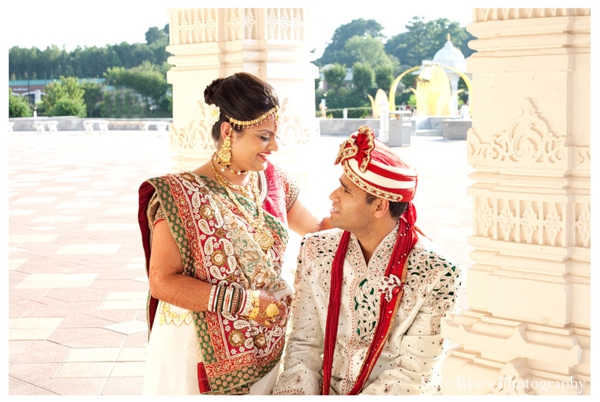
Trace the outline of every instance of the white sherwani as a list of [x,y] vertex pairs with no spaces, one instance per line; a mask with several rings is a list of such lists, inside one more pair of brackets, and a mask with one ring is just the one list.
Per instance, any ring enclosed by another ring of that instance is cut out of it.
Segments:
[[[460,269],[434,248],[433,243],[420,237],[409,257],[404,295],[390,328],[390,335],[361,394],[390,395],[431,393],[433,389],[431,379],[432,370],[443,351],[443,340],[440,335],[440,321],[446,312],[453,309],[459,286]],[[274,390],[274,394],[319,395],[322,381],[322,356],[327,316],[332,262],[343,232],[335,229],[308,235],[303,239],[299,254],[295,283],[295,295],[291,310],[284,368]],[[381,288],[383,275],[387,267],[397,236],[397,226],[383,240],[373,254],[367,266],[357,240],[352,234],[344,265],[344,275],[338,332],[333,361],[330,395],[345,395],[352,389],[373,338],[379,317],[380,293],[376,290]]]

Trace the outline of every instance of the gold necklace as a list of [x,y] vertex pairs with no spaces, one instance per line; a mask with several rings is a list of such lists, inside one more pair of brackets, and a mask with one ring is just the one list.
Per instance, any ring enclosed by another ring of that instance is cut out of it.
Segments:
[[[232,192],[230,187],[226,182],[227,179],[217,171],[213,164],[211,163],[215,176],[219,182],[225,189],[229,197],[250,224],[255,230],[253,237],[265,253],[273,246],[274,242],[271,231],[266,227],[266,223],[260,199],[259,192],[256,182],[256,178],[257,174],[251,174],[249,187],[250,186],[252,190],[254,201],[258,214],[257,218],[254,218],[241,204],[237,198],[236,194]],[[234,185],[230,181],[229,184]]]
[[223,172],[226,170],[230,172],[231,173],[238,175],[246,175],[250,172],[247,170],[236,170],[232,169],[227,166],[224,166],[219,163],[218,157],[216,152],[214,152],[212,158],[220,167],[221,172]]
[[220,183],[224,186],[240,192],[247,198],[250,198],[252,191],[251,187],[252,183],[250,181],[246,186],[234,184],[221,173],[217,169],[211,161],[211,165],[213,172]]

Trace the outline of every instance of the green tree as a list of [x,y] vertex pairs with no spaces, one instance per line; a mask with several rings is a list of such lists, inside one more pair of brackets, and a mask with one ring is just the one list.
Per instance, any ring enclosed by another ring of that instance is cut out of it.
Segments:
[[28,117],[32,116],[31,106],[28,99],[24,97],[14,95],[9,88],[9,118],[24,117]]
[[120,88],[105,92],[101,106],[101,117],[130,118],[134,117],[139,118],[147,117],[147,112],[144,105],[140,103],[138,94],[133,90],[126,88]]
[[353,66],[352,70],[353,72],[353,82],[358,93],[364,96],[374,87],[375,83],[375,74],[373,68],[367,63],[360,62],[356,62]]
[[456,22],[451,22],[445,18],[441,18],[436,20],[425,22],[422,17],[415,17],[405,26],[407,31],[391,37],[385,44],[385,51],[399,59],[404,69],[420,65],[423,60],[432,60],[436,52],[442,48],[446,42],[449,34],[454,46],[461,50],[466,58],[472,54],[473,50],[469,49],[467,45],[474,37]]
[[103,99],[100,105],[100,114],[102,118],[111,117],[115,118],[122,117],[119,113],[121,112],[116,105],[116,90],[112,90],[106,92],[103,97]]
[[76,48],[72,55],[72,63],[76,69],[76,75],[81,78],[95,78],[102,77],[103,74],[108,68],[121,66],[122,64],[120,59],[115,51],[109,46],[101,48],[95,47],[88,47],[84,49]]
[[51,83],[45,87],[45,91],[46,95],[43,99],[44,107],[48,116],[53,116],[66,115],[62,113],[77,113],[76,116],[85,117],[86,112],[83,98],[85,91],[79,83],[77,77],[65,77],[61,76],[60,81]]
[[146,41],[153,54],[152,60],[153,64],[160,65],[166,63],[167,59],[169,55],[166,50],[169,43],[168,28],[168,24],[164,29],[160,29],[156,27],[150,28],[146,33]]
[[122,67],[113,68],[109,68],[105,74],[108,85],[113,85],[118,88],[128,88],[133,90],[144,98],[147,110],[150,115],[161,116],[169,116],[172,110],[171,86],[166,81],[166,75],[164,69],[149,62],[144,62],[138,67],[131,69],[126,69]]
[[169,39],[168,24],[162,29],[153,26],[146,33],[146,43],[140,43],[128,44],[127,42],[103,47],[79,47],[70,52],[52,45],[41,51],[36,46],[29,49],[16,47],[9,48],[9,78],[14,74],[15,79],[25,79],[25,72],[30,79],[36,78],[50,80],[60,76],[76,76],[82,78],[101,77],[108,67],[118,67],[133,68],[146,61],[160,66],[166,63],[169,54],[165,51]]
[[56,76],[60,76],[62,73],[62,69],[65,63],[65,60],[69,59],[68,53],[64,50],[59,49],[56,45],[50,45],[39,56],[39,62],[37,68],[39,78],[48,79],[52,79]]
[[389,65],[377,65],[374,69],[375,76],[375,80],[377,87],[387,92],[388,92],[394,79],[394,70],[390,63]]
[[392,66],[393,62],[392,61],[385,52],[383,44],[380,39],[371,36],[367,34],[366,36],[352,36],[346,43],[344,50],[348,63],[347,65],[354,65],[354,63],[359,62],[368,64],[373,68],[380,65]]
[[48,116],[69,116],[86,117],[86,106],[82,99],[62,98],[57,101],[47,113]]
[[9,72],[14,72],[17,79],[24,79],[31,78],[32,74],[35,70],[39,63],[38,59],[41,53],[39,49],[35,47],[28,49],[16,47],[12,47],[9,51]]
[[168,35],[163,28],[162,30],[157,27],[152,27],[148,29],[148,30],[145,34],[146,44],[150,45],[156,42],[167,43],[168,39]]
[[347,74],[346,67],[338,63],[335,63],[322,71],[329,90],[333,90],[333,92],[337,93],[341,86],[343,81]]
[[345,59],[345,53],[344,49],[348,40],[355,36],[363,37],[368,35],[374,38],[384,38],[384,35],[380,32],[384,29],[382,25],[372,19],[367,20],[360,18],[352,21],[337,28],[334,33],[331,41],[325,49],[322,56],[317,60],[316,64],[320,67],[337,62],[341,64],[352,65],[355,60],[349,63]]
[[124,42],[114,47],[114,48],[119,57],[122,62],[122,66],[128,69],[138,66],[145,61],[149,61],[155,64],[155,56],[152,49],[149,45],[137,43],[131,45],[126,42]]
[[170,27],[168,23],[167,23],[163,29],[167,36],[168,38],[170,35]]
[[102,85],[92,82],[84,82],[80,85],[84,91],[83,100],[86,106],[87,117],[100,117],[100,105],[102,98],[103,90]]

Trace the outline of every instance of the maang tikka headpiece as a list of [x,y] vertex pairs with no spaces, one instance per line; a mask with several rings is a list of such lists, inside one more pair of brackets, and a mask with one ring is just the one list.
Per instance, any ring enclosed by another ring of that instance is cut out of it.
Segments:
[[235,119],[229,116],[225,115],[229,120],[230,124],[237,130],[241,130],[258,126],[268,119],[272,117],[275,119],[276,127],[279,119],[279,107],[275,106],[264,114],[255,119],[247,121],[243,121]]

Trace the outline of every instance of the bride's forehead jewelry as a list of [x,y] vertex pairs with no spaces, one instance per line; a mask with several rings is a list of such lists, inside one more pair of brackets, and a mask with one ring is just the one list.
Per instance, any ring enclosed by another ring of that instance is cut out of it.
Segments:
[[247,121],[243,121],[235,119],[229,116],[225,115],[228,118],[231,125],[236,126],[236,128],[241,129],[256,127],[263,123],[266,120],[270,118],[274,118],[277,125],[279,118],[279,107],[275,106],[264,114],[255,119]]

